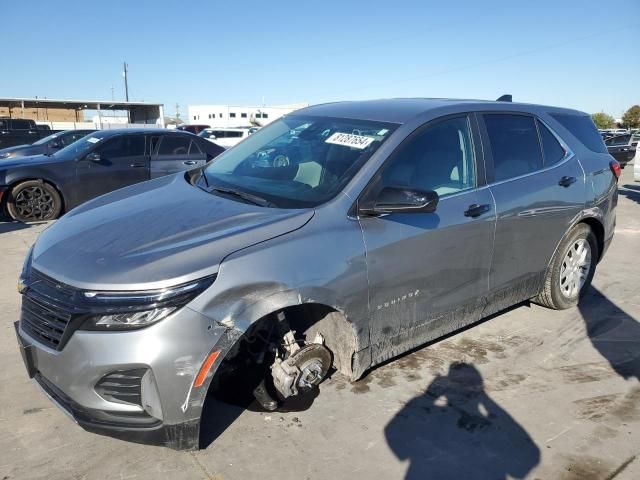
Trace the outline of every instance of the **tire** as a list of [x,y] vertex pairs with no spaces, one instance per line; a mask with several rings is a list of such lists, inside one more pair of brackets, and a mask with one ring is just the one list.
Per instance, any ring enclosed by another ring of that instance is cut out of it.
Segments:
[[577,224],[561,242],[554,255],[545,276],[543,290],[533,301],[541,305],[552,309],[561,310],[575,306],[590,286],[599,256],[598,244],[595,235],[589,226],[585,224]]
[[26,223],[53,220],[60,215],[62,208],[62,201],[60,195],[54,187],[47,183],[41,180],[31,180],[20,183],[12,188],[7,199],[7,212],[12,219],[17,221]]

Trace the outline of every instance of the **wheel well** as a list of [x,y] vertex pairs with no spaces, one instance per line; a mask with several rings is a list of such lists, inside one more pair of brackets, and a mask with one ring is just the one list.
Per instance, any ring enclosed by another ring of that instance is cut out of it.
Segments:
[[[9,192],[18,185],[25,182],[30,181],[35,181],[39,180],[45,183],[54,188],[60,197],[61,201],[61,214],[65,212],[65,199],[60,189],[52,182],[48,180],[40,178],[22,178],[22,179],[12,182],[8,187],[7,191]],[[5,205],[8,200],[8,195],[4,201]]]
[[604,228],[601,222],[594,218],[585,218],[579,223],[584,223],[590,227],[596,237],[598,249],[598,262],[602,255],[604,247]]
[[[357,349],[357,338],[353,327],[342,313],[331,307],[321,304],[313,303],[286,307],[266,315],[253,323],[235,343],[228,352],[213,378],[208,391],[213,396],[228,403],[246,405],[253,400],[251,393],[263,377],[267,375],[275,358],[274,345],[282,343],[284,334],[290,329],[296,332],[296,337],[312,341],[318,331],[322,334],[325,346],[333,353],[333,365],[338,371],[351,379],[353,375],[352,366],[352,358]],[[285,323],[280,323],[281,313],[284,313]]]

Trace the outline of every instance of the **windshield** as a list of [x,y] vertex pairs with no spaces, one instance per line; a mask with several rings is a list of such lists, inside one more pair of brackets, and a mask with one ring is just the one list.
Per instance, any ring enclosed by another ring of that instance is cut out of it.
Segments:
[[43,145],[56,138],[62,134],[58,132],[45,137],[33,143],[32,145]]
[[257,196],[280,208],[304,208],[317,206],[333,198],[347,183],[395,129],[397,125],[378,122],[320,117],[307,117],[294,115],[280,119],[261,129],[233,148],[221,155],[204,170],[206,182],[211,189],[218,187],[235,190]]
[[72,157],[74,158],[82,155],[90,150],[105,137],[109,135],[109,131],[98,131],[82,138],[63,148],[54,154],[55,157]]

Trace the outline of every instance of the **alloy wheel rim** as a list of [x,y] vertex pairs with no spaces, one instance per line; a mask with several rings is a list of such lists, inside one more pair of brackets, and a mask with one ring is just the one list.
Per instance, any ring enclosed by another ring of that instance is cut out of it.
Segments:
[[52,214],[54,210],[54,199],[50,193],[40,186],[33,186],[22,189],[17,195],[14,202],[15,208],[20,217],[24,219],[35,220],[43,220],[49,218]]
[[591,267],[591,250],[589,242],[584,239],[579,239],[573,243],[567,252],[562,262],[559,281],[562,294],[567,298],[575,298],[579,293],[585,283]]

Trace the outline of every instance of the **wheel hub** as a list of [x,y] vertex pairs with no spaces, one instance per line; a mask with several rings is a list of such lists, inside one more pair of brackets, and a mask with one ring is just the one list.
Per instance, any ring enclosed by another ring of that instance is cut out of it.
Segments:
[[585,239],[579,239],[573,243],[567,252],[562,262],[559,282],[562,294],[567,298],[574,298],[577,296],[584,285],[591,268],[591,248],[589,242]]

